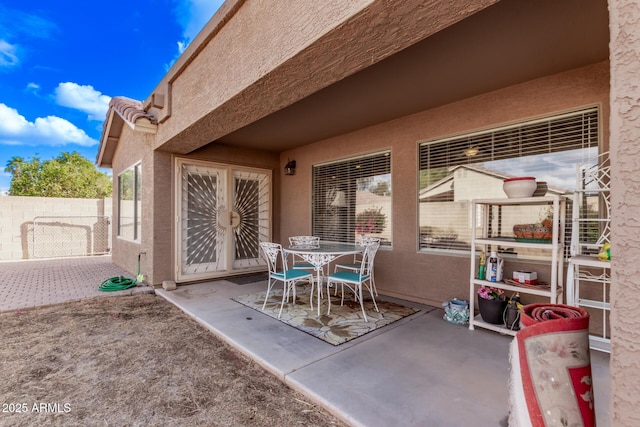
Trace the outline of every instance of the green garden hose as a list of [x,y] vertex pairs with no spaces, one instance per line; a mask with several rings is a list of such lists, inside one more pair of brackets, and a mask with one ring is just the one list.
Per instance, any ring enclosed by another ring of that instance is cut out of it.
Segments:
[[113,277],[103,281],[99,287],[99,290],[107,292],[111,292],[115,291],[124,290],[135,286],[137,282],[136,279],[120,276],[116,277]]
[[103,281],[99,287],[99,291],[111,292],[128,289],[134,287],[138,282],[142,282],[143,277],[140,273],[140,255],[145,252],[138,253],[138,273],[135,279],[121,276],[112,277]]

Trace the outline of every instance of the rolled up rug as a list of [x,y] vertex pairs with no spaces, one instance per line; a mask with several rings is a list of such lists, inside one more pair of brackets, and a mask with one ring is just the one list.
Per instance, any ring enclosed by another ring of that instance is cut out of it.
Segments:
[[560,304],[531,304],[523,307],[521,315],[521,328],[510,345],[510,405],[509,426],[533,426],[595,426],[595,416],[589,342],[589,315],[584,309]]

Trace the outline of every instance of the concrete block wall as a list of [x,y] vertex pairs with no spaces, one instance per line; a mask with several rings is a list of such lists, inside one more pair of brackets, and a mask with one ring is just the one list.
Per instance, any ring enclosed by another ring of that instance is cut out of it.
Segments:
[[[111,198],[105,199],[46,198],[42,197],[4,196],[0,198],[0,261],[30,259],[35,258],[33,240],[34,219],[38,217],[90,217],[111,216],[112,202]],[[81,252],[88,246],[87,240],[80,235],[73,238],[77,248],[70,250],[69,254]],[[78,221],[77,219],[66,221],[57,218],[51,222],[62,223]],[[65,229],[59,225],[58,229]],[[65,253],[58,253],[59,256]]]

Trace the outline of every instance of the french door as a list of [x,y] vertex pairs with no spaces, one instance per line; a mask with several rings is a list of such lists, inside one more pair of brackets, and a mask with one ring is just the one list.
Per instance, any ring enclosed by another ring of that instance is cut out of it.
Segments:
[[259,243],[270,239],[271,219],[271,171],[178,159],[177,164],[176,248],[177,252],[176,280],[181,282],[226,276],[263,268],[264,262],[261,257]]

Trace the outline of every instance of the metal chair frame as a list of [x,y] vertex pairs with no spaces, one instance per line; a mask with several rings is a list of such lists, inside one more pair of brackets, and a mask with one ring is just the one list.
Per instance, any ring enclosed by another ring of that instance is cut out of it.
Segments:
[[[260,245],[263,254],[268,266],[269,272],[268,287],[262,309],[264,311],[271,291],[275,284],[279,281],[283,282],[283,292],[281,305],[278,316],[280,319],[285,301],[288,301],[290,293],[293,295],[293,303],[295,306],[296,294],[296,285],[303,280],[308,281],[311,285],[311,294],[313,294],[314,285],[312,272],[300,270],[289,269],[287,265],[287,260],[280,244],[271,242],[261,242]],[[280,263],[277,262],[280,258]]]
[[[373,291],[372,278],[373,259],[380,245],[379,241],[373,242],[365,246],[360,263],[359,271],[343,270],[337,271],[327,277],[327,293],[333,283],[340,284],[342,293],[341,300],[341,305],[344,305],[344,288],[345,286],[355,294],[356,301],[359,301],[365,322],[368,322],[363,301],[363,286],[368,290],[373,302],[376,311],[379,312]],[[327,314],[330,314],[331,303],[329,297],[328,310]]]

